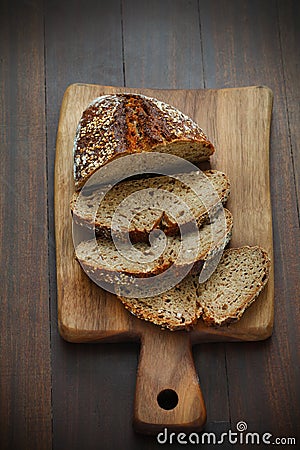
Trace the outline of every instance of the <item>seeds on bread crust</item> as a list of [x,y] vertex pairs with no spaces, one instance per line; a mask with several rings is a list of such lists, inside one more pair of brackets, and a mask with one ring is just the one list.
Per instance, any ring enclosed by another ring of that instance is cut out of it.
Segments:
[[[137,94],[129,94],[104,95],[94,100],[83,113],[78,125],[73,148],[74,160],[74,175],[76,191],[80,189],[90,176],[99,168],[121,155],[147,151],[153,151],[164,152],[184,157],[189,160],[194,162],[206,160],[214,151],[214,146],[207,138],[200,127],[190,118],[172,106],[153,98]],[[182,153],[185,148],[186,156]]]

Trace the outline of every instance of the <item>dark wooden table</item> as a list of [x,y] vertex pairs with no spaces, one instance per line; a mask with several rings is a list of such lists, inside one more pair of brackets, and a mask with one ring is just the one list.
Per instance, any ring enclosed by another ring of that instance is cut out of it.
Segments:
[[[216,88],[266,84],[275,92],[271,138],[271,179],[275,259],[275,326],[272,338],[260,343],[203,344],[194,347],[194,356],[208,410],[207,431],[216,432],[234,430],[238,420],[247,422],[249,430],[261,433],[270,432],[274,437],[296,437],[300,446],[299,340],[300,302],[299,268],[300,96],[299,44],[300,40],[300,10],[298,1],[230,0],[170,0],[44,1],[18,1],[1,1],[0,53],[1,67],[1,252],[1,350],[0,354],[1,368],[1,449],[77,449],[94,450],[159,448],[156,438],[135,435],[131,422],[139,347],[135,344],[98,345],[68,344],[60,338],[57,327],[56,284],[53,208],[53,182],[56,134],[62,96],[69,83],[80,82],[133,87],[176,88]],[[173,444],[170,448],[182,448],[181,444]]]

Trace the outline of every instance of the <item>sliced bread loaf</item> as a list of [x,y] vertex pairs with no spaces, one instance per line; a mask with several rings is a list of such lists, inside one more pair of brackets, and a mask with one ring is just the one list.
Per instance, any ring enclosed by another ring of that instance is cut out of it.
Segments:
[[111,239],[100,238],[81,242],[76,248],[76,256],[87,274],[91,275],[94,280],[101,280],[106,279],[114,281],[114,274],[117,281],[120,273],[139,278],[151,277],[163,272],[174,264],[179,274],[182,267],[191,266],[195,272],[201,270],[204,261],[212,257],[219,250],[225,247],[230,240],[233,222],[231,213],[225,209],[224,213],[221,209],[210,223],[203,224],[197,233],[186,233],[181,237],[177,235],[167,237],[161,233],[153,237],[151,245],[144,242],[138,242],[133,245],[129,242],[120,241],[117,248]]
[[152,322],[160,326],[171,330],[190,329],[199,318],[203,319],[204,323],[217,326],[239,320],[247,308],[252,304],[267,282],[269,276],[270,262],[267,252],[258,246],[252,247],[245,246],[240,248],[232,248],[225,250],[215,271],[205,283],[199,284],[198,275],[190,274],[176,286],[161,295],[145,298],[132,298],[118,297],[129,311],[141,319]]
[[121,93],[123,94],[105,95],[94,100],[83,113],[77,129],[73,150],[74,156],[74,174],[76,191],[80,189],[90,176],[97,170],[116,158],[121,156],[144,152],[158,152],[172,154],[193,162],[206,161],[214,151],[213,145],[194,121],[174,107],[158,100],[143,95]]
[[196,171],[189,173],[175,175],[177,179],[170,176],[157,176],[140,180],[130,180],[121,182],[109,189],[104,198],[99,200],[105,191],[105,186],[91,193],[87,193],[83,190],[81,195],[75,193],[71,201],[71,209],[75,223],[92,229],[95,225],[96,236],[111,237],[112,220],[115,214],[118,218],[118,228],[121,233],[129,232],[130,238],[133,242],[147,241],[149,233],[156,228],[162,229],[168,236],[178,232],[178,226],[183,225],[195,220],[199,226],[207,220],[210,212],[220,206],[220,201],[225,204],[230,191],[230,183],[228,177],[222,172],[215,170],[209,170],[204,172]]

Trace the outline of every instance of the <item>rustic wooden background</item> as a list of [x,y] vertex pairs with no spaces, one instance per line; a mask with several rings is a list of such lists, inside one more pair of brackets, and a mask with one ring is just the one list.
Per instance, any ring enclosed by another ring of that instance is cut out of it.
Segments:
[[[300,369],[299,201],[300,167],[300,85],[299,54],[300,6],[296,0],[147,0],[23,1],[5,0],[1,2],[0,26],[1,99],[0,118],[1,142],[1,208],[0,255],[1,261],[0,448],[17,450],[70,449],[102,450],[119,449],[140,450],[160,447],[155,438],[135,435],[131,422],[139,346],[135,344],[78,345],[65,343],[57,332],[56,279],[53,210],[53,180],[56,132],[62,96],[69,83],[80,82],[133,87],[172,88],[216,88],[266,84],[274,91],[274,102],[271,141],[271,175],[275,260],[275,327],[272,339],[259,343],[225,344],[205,344],[194,347],[194,356],[208,410],[207,430],[219,433],[234,427],[239,420],[247,421],[249,431],[272,433],[274,437],[296,437],[300,443]],[[182,448],[175,444],[168,448]]]

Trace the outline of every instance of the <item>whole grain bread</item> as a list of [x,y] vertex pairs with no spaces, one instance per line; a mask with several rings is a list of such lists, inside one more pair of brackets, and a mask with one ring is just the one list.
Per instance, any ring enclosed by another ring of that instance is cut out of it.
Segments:
[[206,161],[214,151],[214,146],[207,138],[199,126],[190,118],[172,106],[153,98],[137,94],[125,94],[104,95],[94,100],[83,113],[78,125],[73,149],[74,161],[74,169],[75,189],[79,190],[91,175],[98,169],[118,157],[143,152],[156,152],[172,154],[193,162]]
[[197,288],[197,316],[202,318],[205,323],[209,325],[223,325],[240,319],[245,311],[255,300],[268,280],[270,268],[270,260],[266,251],[260,247],[250,247],[246,246],[238,249],[229,249],[225,251],[218,267],[211,277]]
[[240,319],[245,311],[255,300],[267,282],[270,269],[270,260],[266,251],[258,246],[252,247],[247,246],[239,248],[230,248],[225,250],[215,271],[205,283],[199,285],[198,275],[190,274],[177,285],[168,291],[158,296],[145,298],[138,298],[118,297],[129,311],[139,318],[153,323],[170,330],[191,329],[198,319],[202,318],[205,324],[212,326],[220,326]]
[[[214,214],[216,209],[226,202],[230,192],[230,183],[228,177],[222,172],[215,170],[209,170],[204,172],[196,171],[189,173],[175,175],[177,179],[170,176],[158,176],[141,180],[130,180],[121,182],[109,189],[104,198],[99,202],[99,195],[101,196],[103,188],[90,193],[83,190],[81,194],[75,193],[71,201],[71,209],[75,223],[91,229],[95,228],[96,235],[100,237],[111,237],[112,218],[122,202],[126,201],[123,210],[118,210],[119,223],[118,228],[120,232],[128,232],[132,242],[147,241],[149,233],[156,228],[162,229],[168,235],[172,235],[178,232],[178,227],[195,220],[198,226],[204,223],[210,216]],[[128,220],[128,213],[132,219],[129,224]]]
[[178,275],[186,266],[190,266],[193,272],[200,271],[204,262],[215,255],[218,251],[226,246],[231,237],[233,223],[231,213],[225,209],[214,216],[211,222],[203,224],[197,233],[189,233],[167,237],[160,233],[153,237],[151,243],[139,242],[133,245],[120,240],[117,247],[112,239],[100,238],[81,242],[76,249],[76,256],[87,274],[97,281],[107,280],[116,283],[121,273],[138,278],[150,277],[163,272],[174,264]]

